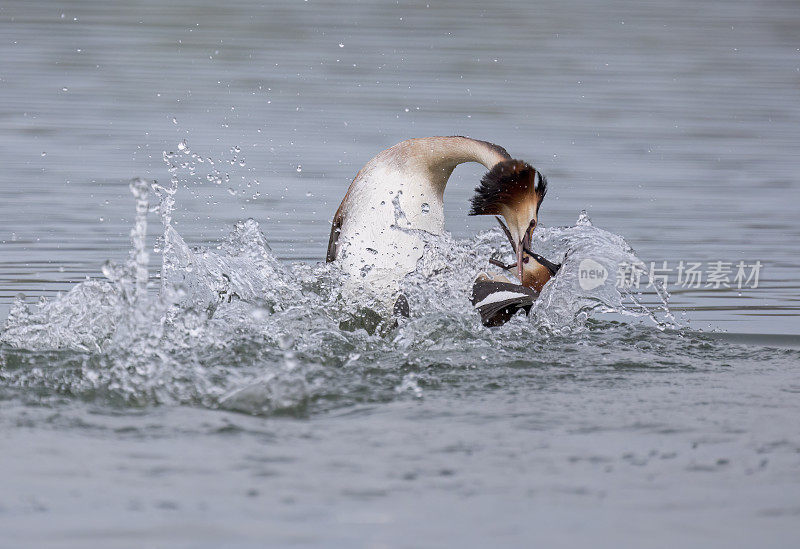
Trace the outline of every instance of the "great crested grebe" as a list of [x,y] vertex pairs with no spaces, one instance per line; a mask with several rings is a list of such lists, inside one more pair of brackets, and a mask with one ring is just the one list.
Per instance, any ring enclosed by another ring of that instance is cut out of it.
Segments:
[[523,161],[512,159],[505,149],[489,142],[458,136],[408,139],[379,153],[360,170],[349,187],[333,219],[326,260],[337,262],[345,274],[362,287],[389,301],[395,298],[402,278],[414,270],[425,249],[423,232],[439,235],[444,231],[443,195],[448,180],[457,164],[476,161],[489,169],[477,188],[469,215],[502,215],[508,226],[502,225],[517,255],[517,263],[503,268],[514,268],[522,284],[539,291],[553,273],[530,249],[531,233],[536,227],[539,207],[547,191],[547,181],[535,168]]

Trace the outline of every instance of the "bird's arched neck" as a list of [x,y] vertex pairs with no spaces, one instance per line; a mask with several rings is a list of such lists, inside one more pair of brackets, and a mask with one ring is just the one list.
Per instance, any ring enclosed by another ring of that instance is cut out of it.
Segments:
[[476,161],[489,169],[511,158],[505,149],[487,142],[459,136],[444,137],[440,136],[406,140],[380,152],[362,167],[348,189],[333,219],[326,260],[336,261],[342,246],[346,247],[355,269],[360,269],[366,261],[374,263],[377,257],[393,259],[392,253],[420,253],[417,243],[409,243],[405,249],[400,249],[396,232],[399,227],[409,235],[408,229],[425,231],[439,235],[444,229],[443,195],[448,180],[457,164]]
[[450,176],[457,165],[468,162],[477,162],[490,169],[500,162],[510,159],[510,155],[503,148],[488,142],[460,136],[433,137],[410,139],[384,151],[387,155],[387,160],[396,160],[403,171],[408,170],[422,174],[438,192],[442,194]]

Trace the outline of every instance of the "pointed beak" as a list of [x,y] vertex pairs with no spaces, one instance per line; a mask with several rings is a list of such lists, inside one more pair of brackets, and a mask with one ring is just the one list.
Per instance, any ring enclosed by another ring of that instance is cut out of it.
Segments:
[[[527,260],[526,254],[529,250],[533,231],[537,224],[534,218],[523,232],[520,227],[519,231],[522,235],[518,242],[512,234],[511,230],[504,224],[500,218],[496,216],[497,221],[512,247],[516,255],[516,272],[521,285],[523,282],[523,276],[524,266]],[[507,268],[513,268],[512,265]]]
[[516,247],[517,257],[517,273],[521,284],[523,284],[523,267],[527,259],[524,254],[530,247],[532,237],[532,233],[536,226],[536,220],[531,220],[520,241]]

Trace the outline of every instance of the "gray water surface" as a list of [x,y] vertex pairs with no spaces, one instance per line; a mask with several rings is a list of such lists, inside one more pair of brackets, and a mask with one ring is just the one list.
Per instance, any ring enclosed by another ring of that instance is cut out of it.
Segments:
[[[638,2],[285,2],[5,1],[0,8],[0,318],[6,319],[18,292],[31,307],[86,280],[103,280],[102,262],[127,259],[135,211],[128,180],[137,176],[164,183],[171,178],[163,155],[185,146],[205,160],[181,171],[174,225],[187,244],[215,247],[241,218],[257,219],[275,255],[304,281],[306,294],[327,246],[330,219],[353,176],[375,153],[408,137],[463,134],[497,143],[547,173],[551,186],[539,218],[546,227],[571,227],[584,209],[596,227],[622,237],[644,262],[762,262],[758,288],[682,288],[669,279],[670,308],[682,329],[593,317],[573,332],[546,331],[520,320],[498,331],[484,330],[471,315],[423,314],[385,336],[340,330],[323,315],[281,311],[267,329],[251,331],[240,303],[223,312],[227,326],[203,324],[187,313],[162,340],[134,333],[103,349],[2,344],[0,350],[0,547],[246,547],[277,546],[377,547],[598,546],[789,547],[800,534],[800,286],[798,282],[800,102],[800,10],[794,1]],[[466,217],[468,198],[484,170],[469,164],[457,168],[446,192],[447,230],[467,247],[493,220]],[[147,243],[151,249],[162,229],[153,213]],[[61,314],[60,327],[86,321]],[[161,256],[152,252],[151,276],[157,273]]]

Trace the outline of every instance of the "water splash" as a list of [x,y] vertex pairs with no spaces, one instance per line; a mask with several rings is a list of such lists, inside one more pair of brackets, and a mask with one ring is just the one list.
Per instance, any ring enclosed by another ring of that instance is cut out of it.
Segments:
[[[437,387],[442,372],[530,359],[531,348],[547,354],[547,342],[596,331],[598,314],[649,319],[660,331],[675,327],[663,288],[653,288],[656,306],[647,305],[640,295],[615,286],[613,278],[589,292],[577,282],[580,261],[593,258],[613,274],[621,262],[644,266],[621,237],[595,227],[583,211],[573,227],[539,228],[534,234],[533,249],[554,260],[564,260],[560,273],[546,287],[528,318],[520,314],[499,330],[484,329],[469,302],[469,290],[477,274],[488,269],[487,259],[505,250],[507,262],[514,260],[500,231],[484,232],[464,241],[422,232],[426,249],[415,271],[405,278],[401,286],[410,303],[411,318],[396,320],[380,316],[381,305],[372,297],[343,286],[336,264],[283,264],[276,259],[256,220],[239,221],[220,245],[213,248],[190,248],[172,224],[181,170],[188,171],[199,159],[183,141],[178,153],[164,155],[171,178],[165,185],[134,179],[130,184],[136,207],[129,258],[122,266],[109,261],[101,267],[105,279],[82,282],[65,294],[32,307],[17,299],[0,335],[0,376],[7,387],[39,387],[41,395],[70,395],[123,405],[190,404],[257,414],[305,414],[311,410],[366,401],[422,397],[423,388]],[[156,248],[161,254],[160,285],[151,283],[149,256],[145,247],[148,212],[158,213],[164,229]],[[158,204],[150,208],[150,190],[158,197]],[[397,222],[403,224],[405,212],[395,211]]]
[[149,274],[148,270],[149,264],[149,255],[146,249],[147,221],[147,216],[149,204],[148,200],[149,186],[148,182],[140,178],[136,178],[131,181],[129,186],[135,200],[136,206],[135,222],[130,234],[132,246],[129,267],[134,274],[134,291],[132,299],[138,318],[142,316]]

